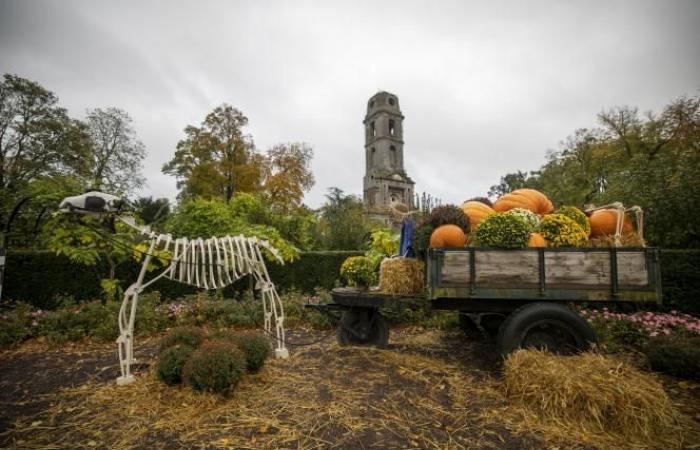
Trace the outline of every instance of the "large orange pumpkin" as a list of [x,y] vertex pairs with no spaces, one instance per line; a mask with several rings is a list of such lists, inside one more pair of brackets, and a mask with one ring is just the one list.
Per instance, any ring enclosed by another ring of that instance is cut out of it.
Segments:
[[499,198],[493,205],[493,209],[498,212],[505,212],[515,208],[520,208],[528,210],[540,215],[544,215],[553,211],[554,207],[552,203],[546,195],[534,189],[518,189]]
[[433,231],[430,238],[430,247],[436,248],[445,247],[464,247],[466,243],[466,236],[460,227],[450,224],[440,226]]
[[477,201],[468,201],[463,203],[461,207],[462,211],[469,217],[469,222],[471,230],[475,230],[481,220],[488,215],[496,212],[489,206],[481,202]]
[[[618,209],[606,209],[594,211],[588,218],[591,226],[591,237],[598,237],[608,235],[615,235],[617,223],[618,213]],[[633,231],[633,225],[628,215],[623,213],[624,215],[622,233],[625,234]]]
[[545,238],[539,233],[531,233],[529,239],[528,243],[528,247],[545,247],[547,246]]

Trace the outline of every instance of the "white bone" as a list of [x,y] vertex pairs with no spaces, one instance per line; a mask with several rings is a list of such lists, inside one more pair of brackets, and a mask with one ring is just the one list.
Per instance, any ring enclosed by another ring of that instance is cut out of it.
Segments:
[[[150,240],[149,249],[145,256],[138,279],[126,290],[118,319],[120,334],[117,340],[119,352],[121,375],[116,381],[120,384],[129,384],[135,380],[130,368],[133,361],[133,334],[136,309],[140,292],[161,277],[207,289],[223,288],[248,275],[254,277],[256,288],[261,290],[263,307],[264,331],[274,339],[276,345],[275,352],[276,357],[287,358],[289,353],[285,343],[284,312],[281,301],[269,276],[261,251],[261,247],[281,261],[280,253],[267,241],[241,235],[193,239],[183,238],[173,239],[171,235],[158,235],[143,228],[136,228]],[[170,251],[172,246],[171,262],[166,269],[145,284],[144,279],[149,264],[155,251]],[[275,328],[273,336],[272,332],[273,323]]]

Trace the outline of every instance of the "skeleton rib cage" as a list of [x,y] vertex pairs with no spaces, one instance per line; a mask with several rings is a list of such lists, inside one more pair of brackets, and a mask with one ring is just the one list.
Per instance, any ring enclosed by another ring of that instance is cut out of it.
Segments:
[[[205,240],[200,238],[191,240],[184,238],[172,240],[169,235],[159,235],[156,245],[156,251],[172,251],[172,262],[165,274],[167,278],[206,289],[215,289],[222,288],[234,282],[244,275],[251,274],[256,274],[256,269],[267,272],[259,249],[260,244],[277,256],[277,252],[265,242],[260,242],[253,238],[247,238],[243,236],[235,236],[213,237]],[[163,241],[163,249],[158,248],[161,241]],[[256,281],[263,281],[260,277],[256,277]]]
[[[173,239],[171,235],[164,234],[146,233],[151,242],[146,254],[137,281],[126,290],[119,314],[119,323],[120,335],[118,339],[121,375],[117,381],[121,384],[127,384],[135,380],[130,372],[133,361],[133,335],[135,316],[139,293],[159,279],[164,277],[179,282],[206,289],[219,289],[229,285],[247,275],[252,275],[255,280],[255,288],[261,291],[264,317],[264,330],[269,336],[273,336],[271,330],[273,322],[275,327],[275,356],[280,357],[287,357],[283,324],[284,314],[282,304],[268,273],[261,249],[265,249],[282,263],[282,259],[277,250],[269,242],[242,235],[192,239],[184,238]],[[145,283],[144,279],[149,265],[154,257],[169,261],[167,267],[157,276]]]

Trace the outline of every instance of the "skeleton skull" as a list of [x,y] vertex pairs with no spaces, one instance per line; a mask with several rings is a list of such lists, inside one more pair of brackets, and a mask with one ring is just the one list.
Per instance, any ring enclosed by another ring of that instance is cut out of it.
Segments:
[[113,195],[96,191],[92,191],[81,195],[64,198],[58,208],[64,212],[74,212],[82,214],[96,215],[105,214],[118,213],[120,209],[125,203],[123,199]]

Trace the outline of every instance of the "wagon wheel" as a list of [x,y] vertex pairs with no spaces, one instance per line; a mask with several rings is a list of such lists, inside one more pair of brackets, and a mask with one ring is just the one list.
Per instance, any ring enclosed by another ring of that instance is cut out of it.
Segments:
[[588,349],[598,341],[595,332],[588,323],[572,310],[560,304],[550,303],[532,303],[513,312],[502,324],[499,337],[499,343],[503,354],[509,353],[519,348],[529,348],[546,349],[554,353],[567,355]]
[[370,308],[354,308],[344,312],[338,326],[336,334],[338,344],[342,346],[351,345],[366,345],[371,346],[384,347],[388,344],[389,332],[389,327],[382,315],[376,309]]

